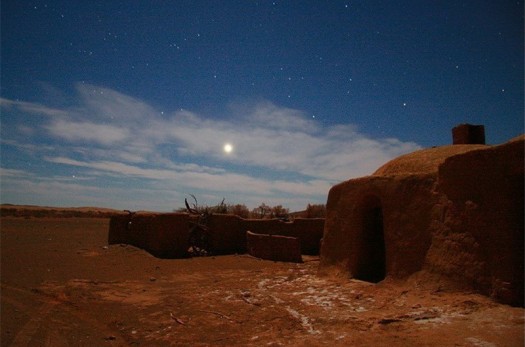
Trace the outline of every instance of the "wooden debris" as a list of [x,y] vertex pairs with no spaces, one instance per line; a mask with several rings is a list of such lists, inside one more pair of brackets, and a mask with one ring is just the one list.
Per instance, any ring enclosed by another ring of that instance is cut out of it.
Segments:
[[181,325],[185,325],[185,323],[170,312],[170,317],[176,322]]
[[199,310],[197,311],[208,313],[214,314],[222,318],[224,318],[231,321],[233,320],[229,317],[219,312],[212,311],[206,310]]

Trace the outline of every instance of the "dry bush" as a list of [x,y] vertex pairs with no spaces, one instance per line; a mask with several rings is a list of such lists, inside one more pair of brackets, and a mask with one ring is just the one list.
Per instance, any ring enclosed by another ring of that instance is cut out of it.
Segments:
[[305,213],[305,218],[325,218],[326,216],[326,205],[322,204],[308,204]]

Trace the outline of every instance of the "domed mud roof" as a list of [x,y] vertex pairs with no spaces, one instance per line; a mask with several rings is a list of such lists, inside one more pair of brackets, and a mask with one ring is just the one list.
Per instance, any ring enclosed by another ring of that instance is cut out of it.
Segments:
[[374,176],[392,176],[399,175],[422,174],[427,174],[436,173],[440,164],[444,162],[449,157],[475,150],[490,148],[490,146],[484,145],[470,145],[452,145],[429,148],[413,152],[394,159],[386,163],[373,173]]

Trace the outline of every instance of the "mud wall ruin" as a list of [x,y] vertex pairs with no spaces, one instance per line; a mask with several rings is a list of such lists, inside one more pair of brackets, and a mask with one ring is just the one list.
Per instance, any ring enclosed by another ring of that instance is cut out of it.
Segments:
[[[275,219],[269,220],[244,219],[233,215],[211,214],[207,219],[206,224],[208,231],[210,249],[214,255],[238,254],[247,253],[247,241],[246,232],[251,231],[258,234],[275,235],[293,237],[299,240],[301,254],[317,255],[320,250],[320,241],[322,237],[324,228],[324,219],[320,218],[310,219],[304,219],[298,218],[291,222],[287,222]],[[125,243],[141,248],[159,257],[172,258],[180,258],[188,256],[190,233],[190,228],[197,220],[184,213],[135,213],[128,215],[119,215],[111,218],[108,239],[109,244]]]
[[360,279],[376,283],[385,278],[436,281],[436,285],[473,289],[500,302],[523,306],[524,208],[524,136],[502,145],[496,146],[456,145],[419,151],[394,160],[380,169],[373,175],[343,182],[333,187],[329,193],[320,267],[321,273]]
[[258,258],[269,260],[302,263],[300,240],[298,238],[278,235],[258,234],[248,231],[246,232],[247,242],[247,250],[249,254]]
[[276,219],[270,220],[241,219],[241,224],[243,230],[261,234],[278,235],[298,238],[300,242],[302,254],[313,255],[319,254],[320,248],[320,241],[323,235],[325,219],[323,218],[313,218],[309,219],[305,218],[297,218],[292,221],[284,221]]
[[113,216],[110,220],[108,239],[108,244],[116,244],[120,243],[129,244],[145,250],[158,257],[163,258],[178,258],[187,256],[189,233],[189,215],[180,213],[154,214],[150,213],[136,213],[136,214]]
[[242,224],[242,219],[237,216],[233,215],[214,214],[209,217],[207,225],[212,232],[210,234],[210,244],[213,254],[221,255],[232,254],[239,254],[246,253],[246,235],[245,237],[246,230],[243,229]]

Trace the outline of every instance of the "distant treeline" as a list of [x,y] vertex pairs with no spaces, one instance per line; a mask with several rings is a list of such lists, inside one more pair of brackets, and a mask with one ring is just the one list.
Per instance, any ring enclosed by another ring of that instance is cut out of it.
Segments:
[[282,219],[305,218],[325,218],[326,214],[326,206],[323,204],[308,204],[305,210],[296,212],[289,212],[289,209],[282,206],[283,205],[270,206],[263,203],[250,211],[244,204],[228,204],[224,203],[224,200],[216,206],[198,205],[196,198],[192,195],[194,201],[191,205],[185,200],[186,207],[174,210],[174,212],[186,212],[190,211],[194,213],[203,214],[225,214],[236,215],[242,218],[249,219]]

